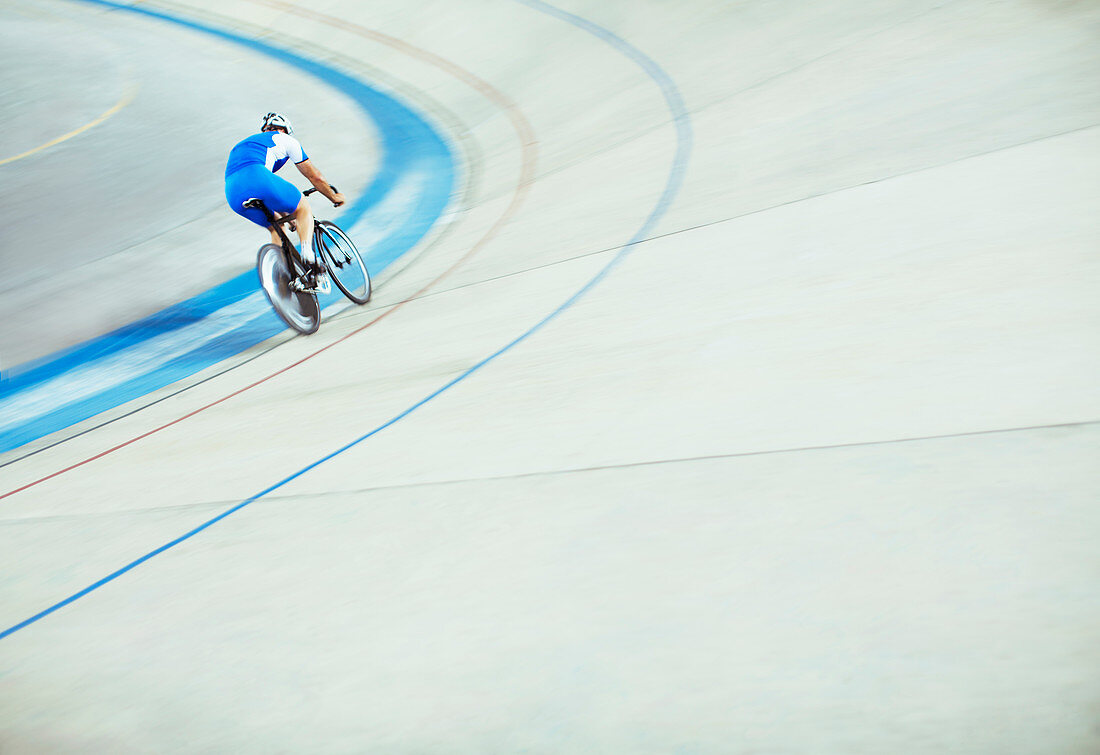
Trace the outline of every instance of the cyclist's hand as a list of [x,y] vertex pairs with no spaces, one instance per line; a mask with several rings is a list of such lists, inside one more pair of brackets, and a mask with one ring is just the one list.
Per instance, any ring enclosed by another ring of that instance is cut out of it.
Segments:
[[345,203],[346,200],[342,194],[338,192],[336,192],[331,200],[334,206],[338,207]]

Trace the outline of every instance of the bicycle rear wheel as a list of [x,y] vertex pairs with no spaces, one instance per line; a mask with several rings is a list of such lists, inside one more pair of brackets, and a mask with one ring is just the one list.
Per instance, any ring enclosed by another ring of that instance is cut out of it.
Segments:
[[369,301],[372,292],[370,275],[360,254],[353,242],[338,226],[330,221],[320,220],[315,222],[314,239],[314,246],[320,258],[328,269],[330,275],[337,286],[349,299],[358,304],[363,304]]
[[262,287],[273,308],[283,321],[292,328],[302,334],[310,334],[316,332],[320,323],[320,310],[316,294],[295,291],[290,288],[290,283],[296,276],[296,272],[288,267],[285,253],[281,247],[274,244],[267,244],[260,248],[257,261],[257,267]]

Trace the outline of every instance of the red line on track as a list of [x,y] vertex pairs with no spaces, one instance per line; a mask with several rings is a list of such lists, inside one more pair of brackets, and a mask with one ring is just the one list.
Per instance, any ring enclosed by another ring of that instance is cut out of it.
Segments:
[[521,143],[521,168],[519,180],[509,205],[483,236],[459,259],[446,270],[415,293],[380,315],[329,344],[286,366],[246,386],[175,419],[76,463],[0,495],[2,500],[95,461],[182,422],[268,381],[306,362],[333,347],[362,332],[433,288],[471,258],[496,236],[500,229],[515,213],[523,201],[533,180],[537,153],[537,144],[533,128],[513,101],[490,84],[474,74],[435,54],[383,33],[328,15],[277,0],[244,0],[282,10],[384,44],[410,56],[420,59],[450,74],[483,95],[507,113]]

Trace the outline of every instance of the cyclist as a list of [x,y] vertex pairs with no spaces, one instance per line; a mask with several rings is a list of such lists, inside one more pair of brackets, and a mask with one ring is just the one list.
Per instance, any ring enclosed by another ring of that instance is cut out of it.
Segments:
[[269,230],[274,244],[282,243],[275,229],[270,226],[261,210],[255,208],[245,209],[242,204],[250,198],[259,198],[278,218],[292,213],[300,245],[301,256],[312,266],[312,280],[305,282],[309,288],[317,288],[321,271],[310,242],[313,234],[314,220],[309,202],[294,185],[274,174],[289,160],[293,161],[301,174],[337,207],[345,202],[344,196],[333,190],[317,168],[312,163],[293,133],[290,121],[280,113],[270,112],[263,117],[260,132],[243,139],[231,149],[225,172],[225,197],[234,212]]

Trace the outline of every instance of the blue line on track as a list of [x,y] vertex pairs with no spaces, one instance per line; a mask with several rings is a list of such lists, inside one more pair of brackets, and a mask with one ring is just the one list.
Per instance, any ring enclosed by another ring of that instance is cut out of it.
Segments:
[[273,492],[394,424],[464,380],[541,329],[590,291],[645,238],[668,209],[682,185],[692,146],[692,134],[689,116],[675,83],[652,59],[613,33],[587,20],[537,0],[514,0],[519,3],[572,24],[607,42],[637,63],[658,84],[671,113],[676,131],[677,147],[666,185],[652,211],[635,234],[597,274],[569,298],[533,326],[438,389],[379,426],[175,539],[148,553],[80,591],[0,633],[1,639],[41,619],[110,582],[159,554],[187,540],[239,510]]
[[[178,381],[286,330],[260,291],[255,271],[250,270],[197,296],[93,340],[6,372],[0,386],[0,454]],[[372,240],[365,248],[367,265],[375,276],[415,245],[430,229],[448,205],[455,180],[454,156],[441,135],[421,117],[394,98],[330,66],[265,42],[152,9],[104,0],[75,1],[166,21],[240,45],[307,72],[352,99],[378,127],[382,156],[378,170],[356,199],[337,218],[353,237],[367,233]],[[322,307],[343,299],[336,290],[321,300]]]

